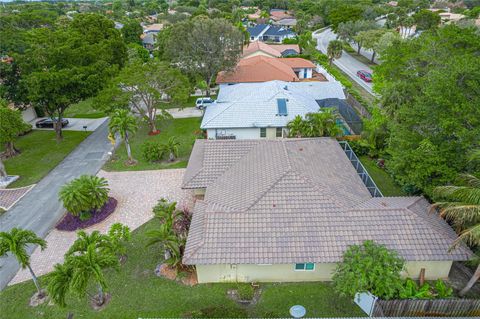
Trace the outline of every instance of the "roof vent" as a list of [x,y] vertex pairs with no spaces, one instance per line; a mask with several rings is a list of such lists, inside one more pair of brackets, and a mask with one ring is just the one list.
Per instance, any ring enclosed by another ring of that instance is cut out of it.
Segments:
[[282,116],[286,116],[288,115],[287,106],[287,100],[284,98],[279,98],[281,99],[277,99],[277,105],[278,111],[277,115]]
[[285,85],[284,88],[284,90],[288,90],[288,85]]

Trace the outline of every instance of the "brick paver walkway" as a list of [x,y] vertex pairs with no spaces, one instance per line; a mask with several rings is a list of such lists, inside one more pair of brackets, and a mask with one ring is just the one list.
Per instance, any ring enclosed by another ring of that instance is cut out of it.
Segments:
[[19,188],[7,189],[0,189],[0,208],[7,210],[9,209],[29,191],[36,185],[30,185],[28,186]]
[[[113,223],[120,222],[129,226],[132,231],[142,225],[153,217],[152,209],[160,198],[164,197],[171,201],[177,201],[179,208],[185,200],[187,192],[180,188],[185,169],[169,169],[163,170],[120,172],[110,172],[100,171],[98,175],[107,179],[111,190],[110,195],[118,200],[118,204],[114,213],[101,223],[86,229],[87,233],[96,230],[106,232]],[[65,232],[54,229],[46,236],[48,247],[43,251],[37,248],[31,256],[31,265],[37,275],[43,275],[53,270],[53,266],[57,263],[62,263],[64,254],[73,243],[77,237],[75,232]],[[20,270],[9,285],[31,279],[28,270]]]

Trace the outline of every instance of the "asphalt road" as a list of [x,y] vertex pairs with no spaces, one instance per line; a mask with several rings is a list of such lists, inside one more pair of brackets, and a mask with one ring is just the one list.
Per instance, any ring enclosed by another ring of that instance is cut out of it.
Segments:
[[[109,153],[113,150],[113,146],[107,138],[108,134],[108,120],[102,124],[56,167],[46,176],[27,194],[8,211],[0,216],[0,231],[7,231],[15,227],[32,230],[40,237],[45,238],[50,229],[52,229],[64,213],[62,205],[58,198],[59,189],[67,182],[83,174],[96,174],[108,159]],[[4,288],[17,272],[20,266],[12,256],[0,258],[0,291]],[[34,246],[29,247],[29,255],[33,252]],[[31,266],[35,271],[35,265]]]
[[[354,58],[345,51],[343,51],[341,59],[335,59],[333,63],[360,85],[368,92],[373,95],[374,95],[372,88],[372,83],[368,83],[359,78],[355,73],[359,70],[365,70],[373,73],[370,67]],[[329,28],[321,32],[317,32],[313,33],[313,37],[317,40],[317,49],[326,55],[329,42],[336,39],[336,34]]]

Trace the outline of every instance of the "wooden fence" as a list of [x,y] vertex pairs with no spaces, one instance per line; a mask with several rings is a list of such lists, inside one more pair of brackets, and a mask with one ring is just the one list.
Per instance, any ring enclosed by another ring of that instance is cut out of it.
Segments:
[[372,316],[375,317],[421,317],[436,316],[440,317],[445,316],[460,316],[467,317],[480,316],[480,299],[445,299],[423,300],[382,300],[378,299],[375,304]]

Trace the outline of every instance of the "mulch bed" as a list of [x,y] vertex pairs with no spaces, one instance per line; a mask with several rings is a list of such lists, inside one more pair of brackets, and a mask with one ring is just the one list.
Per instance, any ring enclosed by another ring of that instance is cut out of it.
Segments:
[[92,214],[91,218],[83,221],[78,217],[68,213],[64,216],[60,222],[56,225],[56,229],[62,231],[74,231],[78,229],[83,229],[98,223],[104,220],[115,211],[117,204],[117,200],[109,196],[107,203],[98,211]]

